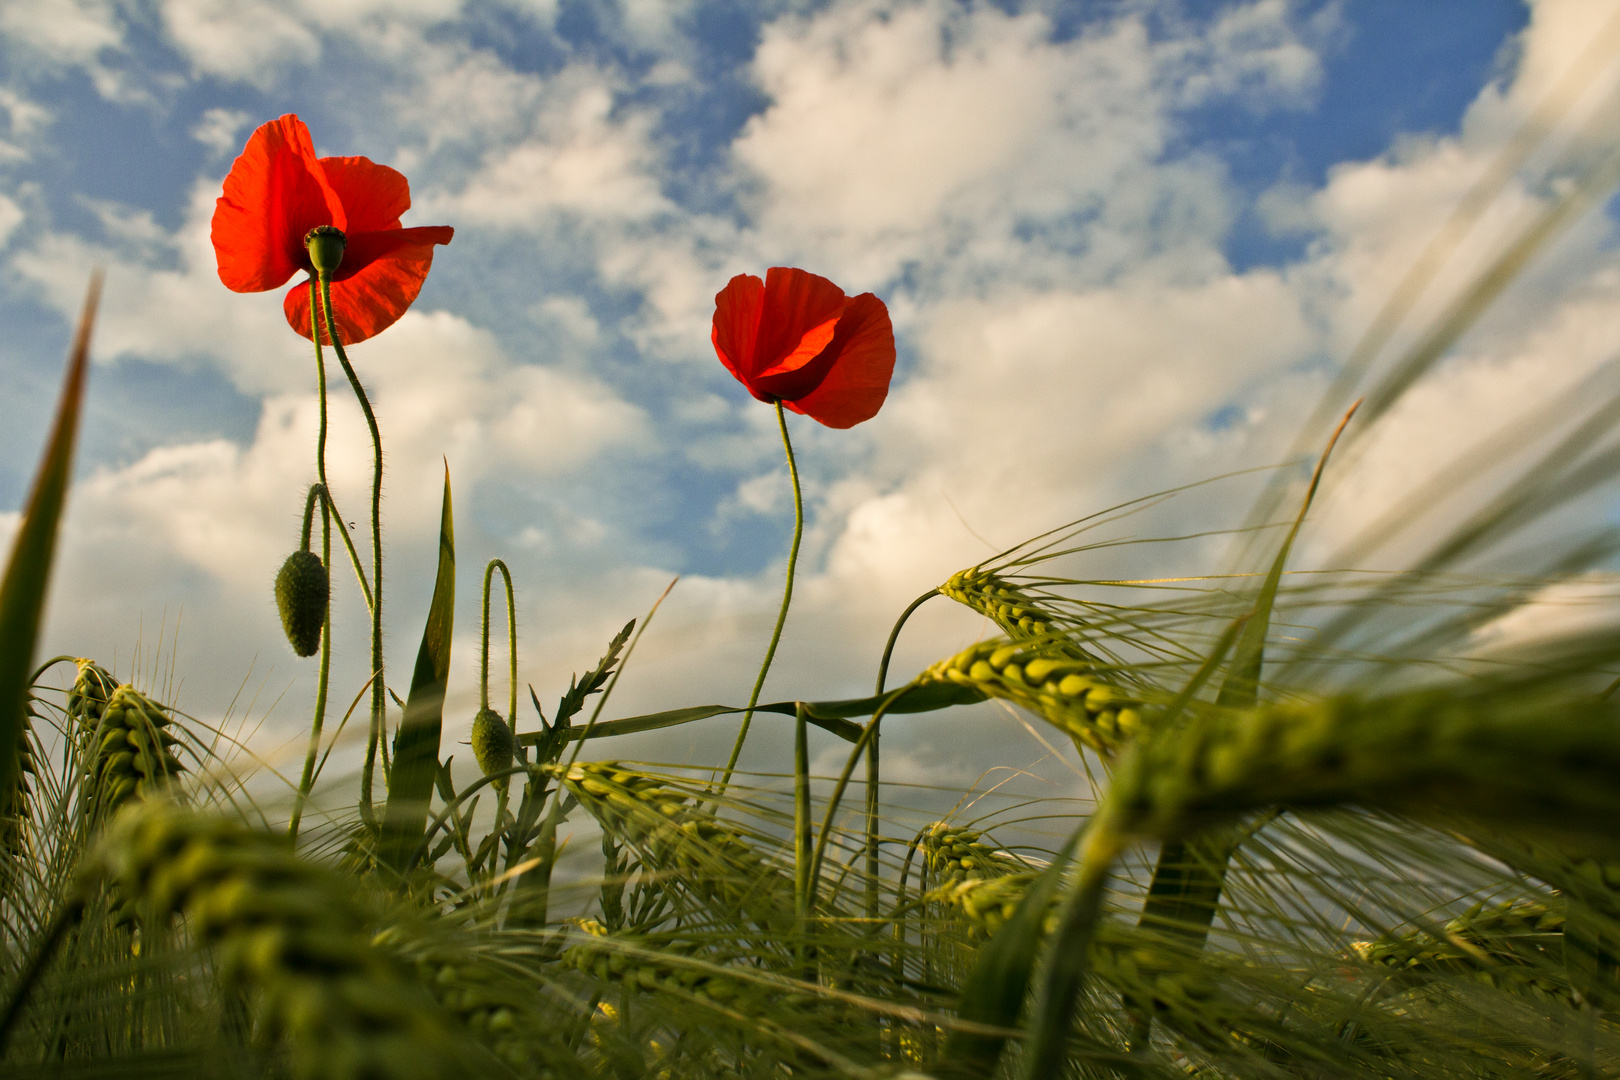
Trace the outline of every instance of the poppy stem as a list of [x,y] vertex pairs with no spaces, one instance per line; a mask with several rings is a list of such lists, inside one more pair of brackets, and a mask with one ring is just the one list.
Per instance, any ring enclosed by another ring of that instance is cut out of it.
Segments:
[[[289,840],[296,845],[303,810],[313,786],[316,759],[319,748],[328,696],[331,650],[331,604],[329,595],[323,623],[316,701],[305,764],[290,817],[288,829]],[[328,408],[324,360],[317,321],[316,282],[310,278],[310,304],[311,336],[314,347],[317,370],[319,413],[316,461],[321,496],[322,540],[322,563],[330,573],[330,507],[325,466],[325,457],[328,428]],[[303,550],[308,550],[311,526],[312,489],[310,503],[306,505],[302,544]]]
[[[314,343],[317,369],[320,416],[316,461],[319,481],[325,492],[324,498],[333,517],[340,523],[346,520],[335,504],[326,473],[326,448],[328,421],[327,380],[318,322],[320,306],[316,280],[312,277],[310,283],[311,336]],[[347,529],[339,527],[339,535],[343,541],[369,613],[373,603],[371,586],[366,577],[361,560]]]
[[515,596],[509,569],[503,560],[496,558],[487,563],[484,579],[482,597],[482,622],[480,667],[481,709],[489,708],[488,686],[490,599],[493,576],[496,570],[500,570],[505,588],[508,627],[509,703],[507,718],[515,733],[517,718],[517,642],[515,622]]
[[793,491],[795,522],[793,536],[788,559],[783,597],[777,621],[762,665],[750,696],[737,737],[716,794],[716,798],[724,794],[739,758],[760,695],[780,640],[792,597],[795,569],[803,531],[804,518],[800,480],[786,422],[783,404],[779,399],[775,405],[777,418],[785,452]]
[[372,583],[371,698],[371,720],[361,784],[360,813],[367,826],[374,825],[373,790],[376,757],[385,724],[386,690],[383,675],[382,621],[382,546],[380,509],[383,468],[382,442],[374,412],[361,383],[346,355],[339,339],[331,299],[330,276],[323,273],[319,278],[322,307],[328,338],[361,407],[372,437],[374,456],[371,525],[373,551],[371,579]]
[[[288,827],[289,840],[296,844],[303,811],[312,789],[328,699],[331,653],[332,606],[329,600],[326,606],[323,624],[317,688],[317,699],[305,762]],[[321,518],[322,528],[322,565],[330,566],[331,538],[331,510],[322,484]]]

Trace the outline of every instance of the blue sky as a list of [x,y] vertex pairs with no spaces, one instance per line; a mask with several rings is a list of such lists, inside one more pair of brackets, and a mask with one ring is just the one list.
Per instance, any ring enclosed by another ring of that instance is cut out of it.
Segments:
[[[993,550],[1114,501],[1282,456],[1316,393],[1394,281],[1550,83],[1598,31],[1598,5],[1562,0],[953,3],[948,0],[782,3],[513,0],[4,0],[0,21],[0,507],[17,507],[42,433],[78,295],[92,264],[110,270],[77,494],[51,624],[53,649],[122,660],[183,608],[175,665],[188,681],[183,705],[214,716],[250,671],[273,731],[296,731],[313,680],[279,639],[267,585],[292,545],[309,470],[313,365],[279,316],[279,294],[231,295],[214,278],[206,222],[221,179],[253,126],[289,110],[306,120],[321,154],[364,154],[407,173],[416,203],[405,223],[456,226],[410,316],[354,353],[389,443],[390,635],[396,665],[420,632],[442,456],[455,479],[463,575],[456,701],[471,695],[475,567],[501,554],[518,576],[527,678],[547,687],[593,659],[608,632],[685,574],[623,695],[626,709],[743,697],[772,615],[791,517],[772,420],[717,364],[706,338],[711,298],[732,274],[798,264],[890,302],[900,358],[885,412],[847,433],[794,424],[811,514],[800,599],[773,691],[836,697],[864,687],[890,619],[915,594]],[[1510,415],[1527,394],[1598,364],[1602,323],[1616,315],[1609,219],[1596,218],[1560,247],[1520,300],[1509,298],[1363,460],[1324,536],[1399,490],[1412,456]],[[1435,305],[1543,193],[1532,163],[1435,291]],[[339,412],[337,494],[358,524],[368,456],[353,414]],[[902,663],[926,663],[983,631],[974,621],[943,612],[926,618]],[[1614,84],[1610,71],[1567,114],[1573,124]],[[363,658],[357,633],[340,659],[341,686]],[[339,596],[346,631],[356,631],[353,599]]]

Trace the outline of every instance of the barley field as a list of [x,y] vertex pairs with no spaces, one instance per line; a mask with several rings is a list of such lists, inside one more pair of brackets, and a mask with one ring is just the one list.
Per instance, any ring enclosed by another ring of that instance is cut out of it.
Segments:
[[[853,673],[805,661],[826,691],[782,699],[769,675],[794,650],[844,655],[783,631],[806,595],[800,546],[818,544],[800,470],[857,425],[880,424],[905,365],[902,303],[795,266],[756,266],[716,277],[708,345],[780,451],[793,525],[773,620],[750,643],[751,682],[721,704],[653,689],[654,709],[620,707],[671,587],[606,620],[616,629],[556,687],[535,674],[519,641],[526,583],[517,558],[458,559],[457,462],[444,461],[432,559],[394,561],[382,477],[393,446],[348,348],[390,332],[455,247],[455,230],[413,210],[405,173],[361,156],[324,156],[298,114],[266,119],[243,138],[208,219],[221,294],[282,292],[283,333],[314,359],[319,418],[281,568],[256,602],[276,615],[311,701],[291,751],[254,727],[255,706],[210,719],[174,706],[185,674],[160,647],[125,657],[44,654],[49,606],[94,388],[104,278],[90,276],[51,420],[0,579],[0,1077],[591,1078],[1206,1078],[1210,1080],[1580,1080],[1620,1075],[1620,641],[1614,630],[1620,371],[1611,358],[1510,416],[1424,455],[1387,434],[1417,396],[1447,393],[1446,361],[1474,329],[1534,305],[1541,261],[1581,237],[1620,187],[1620,149],[1588,130],[1568,136],[1569,99],[1620,53],[1619,17],[1610,21],[1418,245],[1296,418],[1287,454],[1089,510],[935,580],[904,581],[886,641]],[[1037,764],[1000,745],[975,775],[919,780],[884,753],[887,732],[958,715],[1004,719],[1044,750]],[[452,649],[468,594],[478,597],[477,711],[461,716]],[[922,619],[957,610],[979,631],[964,649],[910,664]],[[663,762],[630,759],[649,737],[692,732],[725,751]],[[1366,462],[1395,454],[1408,483],[1394,494],[1366,482]],[[384,631],[388,615],[428,597],[410,637]],[[1527,169],[1538,199],[1501,210]],[[711,660],[695,635],[679,662],[698,670]]]

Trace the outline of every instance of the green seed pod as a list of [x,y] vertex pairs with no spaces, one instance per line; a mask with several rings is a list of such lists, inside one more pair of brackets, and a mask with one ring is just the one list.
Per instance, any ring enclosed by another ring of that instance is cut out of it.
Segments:
[[275,584],[275,596],[284,631],[297,656],[306,657],[314,654],[318,648],[329,602],[329,575],[319,557],[308,550],[299,550],[289,556],[278,573]]
[[481,709],[474,718],[471,730],[471,743],[476,760],[486,776],[511,769],[514,758],[514,736],[510,726],[497,711],[486,707]]

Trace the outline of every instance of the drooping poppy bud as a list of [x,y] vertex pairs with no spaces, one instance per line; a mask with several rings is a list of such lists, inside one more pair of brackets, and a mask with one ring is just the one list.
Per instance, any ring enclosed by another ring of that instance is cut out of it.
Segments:
[[470,741],[476,760],[486,777],[510,769],[513,763],[515,742],[512,729],[498,711],[485,707],[478,712],[472,724]]
[[296,655],[304,657],[313,655],[318,648],[329,601],[329,575],[319,556],[308,550],[299,550],[289,556],[278,573],[275,584],[275,595],[284,631]]

